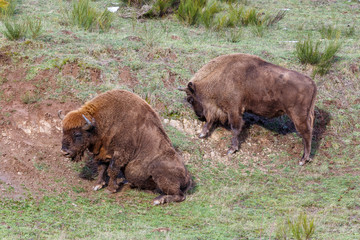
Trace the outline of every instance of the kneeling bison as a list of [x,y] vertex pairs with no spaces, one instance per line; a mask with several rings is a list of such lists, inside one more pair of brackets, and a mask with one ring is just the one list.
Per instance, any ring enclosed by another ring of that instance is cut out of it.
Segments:
[[161,191],[161,195],[154,199],[154,204],[161,204],[175,201],[179,202],[185,200],[184,193],[188,190],[192,183],[191,177],[181,158],[174,149],[170,140],[166,134],[158,116],[149,104],[136,95],[125,90],[111,90],[96,97],[78,109],[70,112],[64,117],[62,122],[63,126],[62,151],[64,155],[75,161],[80,161],[87,148],[99,163],[99,180],[95,189],[101,188],[105,184],[103,173],[109,172],[109,188],[113,191],[117,190],[116,178],[122,169],[128,182],[133,186],[145,189]]
[[230,125],[233,136],[232,143],[228,153],[232,153],[238,150],[238,138],[244,123],[242,116],[244,112],[249,112],[269,118],[276,117],[286,113],[291,118],[297,130],[302,135],[304,146],[304,153],[302,159],[298,162],[301,165],[310,160],[311,145],[314,115],[314,108],[317,89],[315,83],[308,77],[299,73],[270,63],[263,60],[256,56],[245,54],[230,54],[217,57],[201,68],[190,81],[186,88],[179,88],[179,90],[185,91],[187,95],[187,100],[192,106],[197,116],[201,119],[207,120],[199,137],[207,137],[215,122],[219,122]]

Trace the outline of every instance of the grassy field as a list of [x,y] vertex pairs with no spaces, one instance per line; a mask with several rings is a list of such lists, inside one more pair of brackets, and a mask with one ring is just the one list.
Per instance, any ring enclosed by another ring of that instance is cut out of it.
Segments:
[[[262,126],[251,124],[246,129],[246,136],[240,151],[230,157],[222,156],[230,142],[230,132],[223,129],[214,131],[220,139],[201,140],[196,137],[194,128],[189,133],[166,123],[166,129],[174,145],[183,155],[187,166],[194,177],[197,186],[188,194],[185,202],[152,207],[151,201],[156,195],[142,191],[130,189],[117,194],[109,194],[105,191],[93,192],[69,185],[66,191],[44,192],[40,197],[28,189],[24,198],[16,200],[6,195],[13,190],[0,180],[0,186],[4,186],[0,200],[0,239],[265,239],[306,239],[303,226],[315,225],[311,239],[360,239],[360,70],[360,5],[359,1],[291,0],[265,1],[259,0],[247,1],[247,5],[274,14],[280,10],[286,11],[285,18],[269,28],[265,28],[260,37],[253,26],[241,27],[241,34],[237,42],[231,42],[231,35],[238,29],[228,28],[216,31],[199,26],[186,26],[172,15],[153,19],[139,19],[121,16],[135,15],[135,9],[121,5],[108,32],[86,31],[70,24],[65,12],[71,5],[68,1],[18,0],[12,19],[23,21],[28,17],[42,20],[42,34],[35,39],[29,37],[15,41],[9,40],[0,34],[0,56],[8,56],[14,65],[27,66],[22,82],[32,84],[39,90],[21,94],[23,104],[41,105],[45,101],[82,103],[107,90],[117,88],[126,89],[139,95],[153,106],[163,119],[179,122],[185,121],[196,122],[194,114],[184,99],[184,93],[176,90],[178,86],[184,86],[199,68],[213,58],[223,54],[239,52],[257,55],[271,62],[312,76],[313,66],[301,64],[295,53],[296,42],[310,36],[325,43],[329,42],[321,33],[321,27],[331,26],[339,30],[338,39],[342,46],[329,72],[323,76],[317,75],[313,78],[318,87],[313,158],[312,162],[301,167],[297,165],[302,153],[301,138],[294,132],[282,134],[275,130],[280,123],[288,124],[288,119],[283,117]],[[91,3],[100,11],[112,6],[110,1],[99,0]],[[0,66],[0,86],[6,85],[6,60]],[[0,90],[1,108],[14,99]],[[6,116],[12,113],[2,112],[1,128],[6,128]],[[53,75],[41,78],[36,77],[47,70]],[[37,165],[38,171],[47,171],[47,166]],[[5,31],[4,23],[0,23],[0,30]]]

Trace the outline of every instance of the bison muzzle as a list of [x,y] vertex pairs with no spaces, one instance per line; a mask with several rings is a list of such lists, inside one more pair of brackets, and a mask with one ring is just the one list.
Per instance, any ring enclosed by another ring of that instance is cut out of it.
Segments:
[[239,136],[244,123],[243,116],[244,112],[248,112],[269,118],[271,118],[286,114],[290,117],[294,124],[296,129],[302,137],[304,146],[304,153],[299,163],[301,165],[310,160],[311,144],[314,119],[314,108],[317,89],[314,81],[310,78],[302,74],[270,63],[263,60],[256,56],[238,53],[220,56],[212,60],[201,68],[193,77],[189,82],[186,88],[179,88],[179,90],[185,91],[187,95],[187,101],[192,105],[193,109],[198,117],[206,122],[199,136],[201,138],[208,136],[215,123],[229,124],[233,135],[232,143],[228,153],[233,153],[237,151],[239,147]]

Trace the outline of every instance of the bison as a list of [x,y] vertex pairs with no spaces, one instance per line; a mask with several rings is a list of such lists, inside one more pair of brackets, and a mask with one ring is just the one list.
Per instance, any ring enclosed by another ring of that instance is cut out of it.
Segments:
[[86,103],[78,109],[67,113],[62,122],[63,129],[62,146],[61,150],[65,156],[75,161],[80,161],[86,148],[92,153],[99,165],[99,178],[95,190],[104,187],[104,176],[107,172],[109,176],[109,190],[116,192],[117,188],[116,179],[119,173],[123,171],[125,177],[132,186],[144,189],[160,191],[161,195],[152,200],[155,205],[170,202],[179,202],[185,200],[185,193],[192,185],[192,179],[181,158],[174,148],[164,129],[156,112],[142,99],[138,96],[125,90],[112,90],[99,95]]
[[299,163],[301,165],[310,160],[311,144],[314,119],[314,108],[317,89],[315,84],[312,79],[300,73],[273,64],[253,55],[237,53],[237,54],[222,55],[212,60],[201,68],[188,83],[186,88],[179,88],[179,90],[185,91],[187,95],[187,101],[191,104],[194,111],[198,118],[206,121],[199,136],[201,138],[207,137],[214,126],[215,123],[228,124],[232,132],[232,142],[228,154],[236,152],[239,147],[239,136],[244,123],[242,117],[244,112],[248,112],[265,117],[271,118],[286,114],[290,117],[294,124],[296,129],[302,136],[304,147],[304,153]]

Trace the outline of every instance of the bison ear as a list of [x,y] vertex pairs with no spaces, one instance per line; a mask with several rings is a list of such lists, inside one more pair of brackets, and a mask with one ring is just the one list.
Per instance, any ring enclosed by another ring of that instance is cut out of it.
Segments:
[[195,91],[195,85],[191,82],[188,83],[188,88],[187,89],[192,93],[196,92]]
[[83,118],[85,119],[86,123],[82,128],[83,130],[88,131],[92,130],[95,126],[95,119],[92,119],[92,122],[88,119],[84,116],[86,115],[82,115]]

